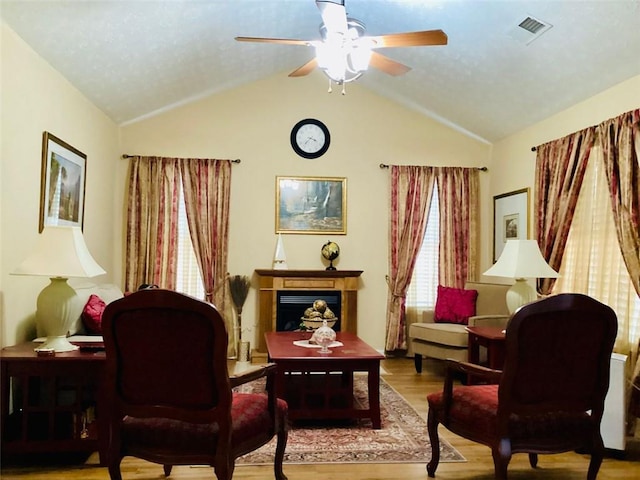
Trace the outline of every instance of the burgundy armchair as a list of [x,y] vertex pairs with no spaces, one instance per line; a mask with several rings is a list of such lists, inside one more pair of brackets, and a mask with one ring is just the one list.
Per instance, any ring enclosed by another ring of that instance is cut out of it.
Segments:
[[[604,456],[604,448],[600,427],[609,380],[609,363],[617,331],[617,317],[611,308],[589,297],[579,294],[560,294],[524,306],[513,315],[506,329],[506,357],[502,372],[462,362],[448,361],[448,369],[443,391],[428,395],[428,430],[432,447],[432,457],[427,466],[428,475],[433,478],[439,462],[438,424],[442,424],[449,430],[463,437],[491,447],[496,479],[507,479],[507,468],[513,453],[528,453],[531,466],[536,468],[539,454],[580,450],[592,454],[586,479],[595,480]],[[484,376],[489,384],[453,387],[452,371]]]
[[105,402],[108,411],[99,413],[106,416],[108,424],[107,464],[111,480],[121,480],[120,462],[124,456],[133,456],[164,465],[165,476],[169,475],[173,465],[212,465],[218,480],[231,480],[236,458],[258,448],[277,436],[274,469],[276,480],[286,480],[282,466],[287,437],[287,403],[275,397],[273,388],[268,388],[266,393],[251,394],[233,392],[232,387],[267,375],[267,385],[272,384],[275,365],[250,370],[246,375],[230,379],[227,364],[227,334],[221,314],[212,305],[173,291],[154,289],[140,291],[109,304],[103,314],[102,325],[106,355]]

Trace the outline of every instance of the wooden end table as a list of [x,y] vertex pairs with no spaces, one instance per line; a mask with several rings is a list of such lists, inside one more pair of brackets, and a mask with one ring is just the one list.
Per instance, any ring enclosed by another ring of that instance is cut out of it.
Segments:
[[[351,332],[337,332],[336,341],[343,343],[342,347],[330,347],[331,353],[321,354],[319,348],[311,348],[294,345],[294,341],[307,340],[311,337],[311,332],[266,332],[265,338],[269,361],[273,362],[278,366],[275,383],[275,390],[278,397],[286,399],[289,404],[289,416],[292,420],[303,419],[341,419],[370,418],[374,429],[381,429],[379,387],[380,360],[385,357]],[[358,408],[353,401],[353,372],[366,372],[368,376],[368,409]]]
[[[468,335],[468,362],[476,364],[480,364],[480,346],[487,348],[488,367],[492,369],[501,370],[504,364],[505,352],[505,332],[502,328],[486,326],[470,326],[466,328]],[[469,384],[472,384],[472,379],[468,378]]]
[[[89,452],[99,451],[101,464],[106,465],[106,435],[98,414],[105,359],[104,351],[87,351],[81,350],[59,353],[49,357],[39,357],[33,349],[39,345],[33,341],[3,348],[0,352],[0,394],[2,433],[2,455],[54,452]],[[14,389],[13,412],[9,411],[10,388]]]

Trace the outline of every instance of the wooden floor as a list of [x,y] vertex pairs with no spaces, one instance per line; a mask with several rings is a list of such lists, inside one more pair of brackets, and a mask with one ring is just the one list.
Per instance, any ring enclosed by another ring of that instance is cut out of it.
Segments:
[[[427,480],[425,464],[335,464],[291,465],[285,464],[285,472],[290,480],[315,480],[345,478],[352,480]],[[383,360],[383,367],[388,373],[384,379],[410,402],[420,413],[426,416],[427,408],[425,394],[442,388],[442,367],[440,362],[426,360],[422,374],[416,374],[411,359],[398,358]],[[515,454],[509,466],[509,479],[514,480],[581,480],[585,479],[589,460],[587,456],[574,453],[553,455],[540,455],[538,469],[531,469],[526,454]],[[440,427],[441,436],[446,439],[466,457],[467,463],[441,463],[437,471],[436,478],[444,480],[489,480],[493,478],[493,465],[490,451],[487,447],[464,440]],[[1,480],[109,480],[107,469],[97,466],[97,455],[93,454],[85,464],[56,466],[1,466],[0,475]],[[623,459],[608,457],[603,461],[598,480],[640,480],[640,439],[630,439]],[[161,466],[130,458],[125,458],[122,465],[124,480],[156,480],[164,478]],[[215,480],[213,469],[208,467],[174,467],[171,479],[180,480]],[[234,475],[234,480],[262,480],[275,478],[270,466],[237,466]]]

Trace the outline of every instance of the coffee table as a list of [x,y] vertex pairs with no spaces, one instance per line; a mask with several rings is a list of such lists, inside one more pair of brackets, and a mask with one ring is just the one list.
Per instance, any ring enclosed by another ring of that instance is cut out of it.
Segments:
[[[265,338],[269,361],[274,363],[278,366],[275,382],[276,395],[287,400],[289,407],[289,418],[293,420],[304,419],[343,419],[370,418],[374,429],[381,429],[379,389],[380,360],[385,357],[351,332],[337,332],[336,341],[341,342],[344,346],[330,347],[331,353],[321,354],[320,349],[295,345],[293,341],[305,341],[311,337],[311,332],[265,332]],[[353,372],[366,372],[368,377],[368,408],[360,408],[353,402]]]

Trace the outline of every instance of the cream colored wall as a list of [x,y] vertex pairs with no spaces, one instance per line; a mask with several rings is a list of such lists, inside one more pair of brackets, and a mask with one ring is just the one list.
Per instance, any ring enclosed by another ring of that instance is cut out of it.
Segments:
[[114,272],[114,266],[120,267],[119,240],[123,233],[117,226],[114,193],[116,177],[114,168],[118,158],[118,128],[74,87],[31,49],[10,29],[1,21],[0,26],[1,89],[0,162],[0,290],[1,294],[0,317],[1,345],[10,345],[33,337],[35,304],[39,292],[48,282],[47,278],[16,276],[8,274],[28,255],[38,236],[42,133],[48,131],[72,145],[87,155],[87,171],[84,234],[88,247],[97,261],[108,273],[94,280],[101,282],[119,280],[119,271]]
[[[356,84],[347,86],[347,96],[342,96],[336,88],[332,94],[327,94],[327,82],[320,72],[314,72],[311,76],[301,79],[290,79],[283,73],[122,128],[122,153],[186,157],[240,158],[242,163],[233,167],[231,200],[229,273],[253,276],[254,269],[271,268],[277,237],[275,233],[275,179],[276,175],[295,176],[334,176],[347,178],[347,235],[284,235],[283,240],[289,269],[324,269],[319,249],[329,238],[341,246],[341,255],[336,265],[338,269],[363,270],[359,300],[359,335],[377,349],[384,348],[387,289],[386,285],[388,241],[389,170],[379,168],[379,163],[463,166],[484,166],[489,160],[490,147],[377,95]],[[314,161],[297,157],[290,146],[289,137],[292,125],[306,117],[321,119],[331,131],[331,146],[324,156]],[[256,291],[253,287],[242,314],[245,327],[254,324],[256,316]],[[482,173],[482,196],[487,196],[488,174]],[[124,183],[127,162],[122,160],[119,177]]]
[[[533,188],[535,154],[529,148],[640,107],[640,75],[491,146],[476,141],[408,109],[371,93],[358,84],[349,85],[347,96],[326,93],[326,80],[317,72],[303,79],[287,79],[284,73],[121,128],[122,131],[1,22],[0,165],[0,331],[2,346],[32,337],[36,296],[48,280],[8,275],[27,254],[37,238],[42,131],[49,131],[88,154],[86,208],[84,233],[91,252],[108,273],[95,281],[122,283],[124,201],[127,161],[118,159],[121,153],[189,157],[242,158],[242,163],[233,168],[229,273],[252,275],[255,268],[270,268],[276,241],[275,228],[275,175],[339,176],[348,178],[348,232],[347,236],[287,235],[283,239],[290,268],[324,268],[319,247],[330,238],[343,248],[337,268],[365,270],[361,282],[359,330],[362,337],[377,348],[383,347],[386,298],[388,198],[388,170],[378,169],[378,163],[474,166],[488,165],[489,173],[481,174],[481,271],[491,264],[492,196],[525,187]],[[327,154],[318,160],[304,160],[295,155],[289,145],[290,128],[306,116],[321,119],[331,128],[332,144]],[[252,289],[242,316],[247,327],[256,317],[256,294]]]
[[[536,154],[530,148],[545,143],[597,124],[631,110],[640,108],[640,76],[636,76],[596,95],[536,124],[494,144],[491,164],[494,172],[500,172],[500,175],[491,175],[490,193],[491,197],[507,192],[523,188],[530,187],[530,215],[533,220],[534,187]],[[490,266],[492,247],[489,235],[482,238],[489,239],[483,246],[483,261],[486,267]],[[535,238],[535,226],[531,221],[530,238]],[[486,276],[485,280],[501,282],[501,280]]]

